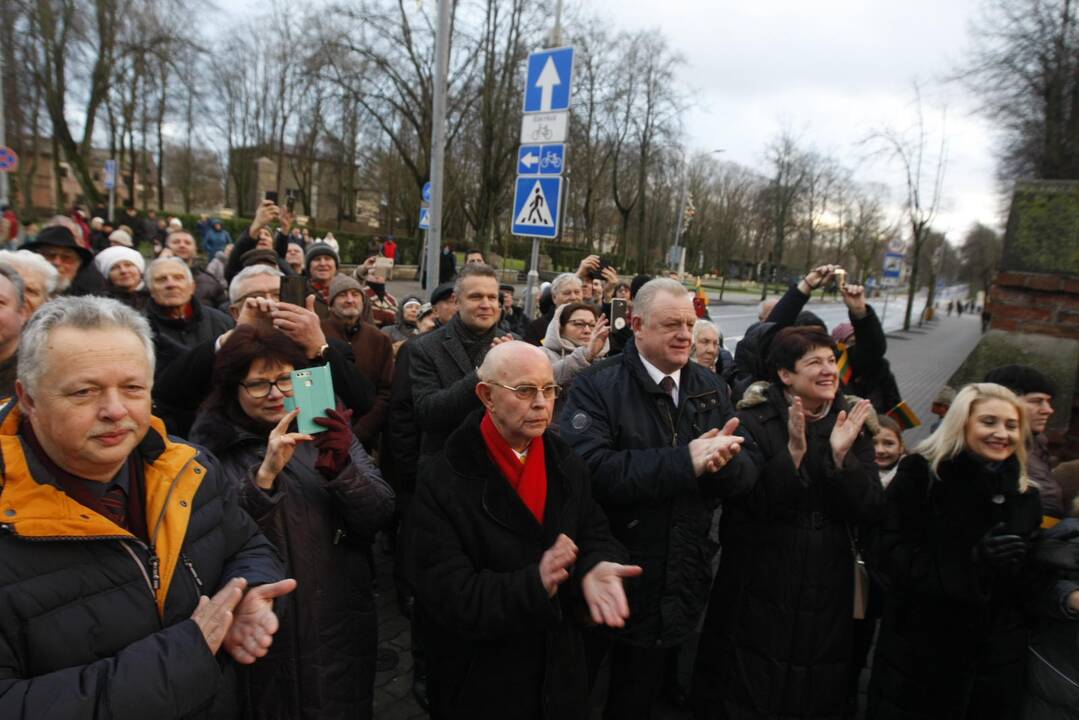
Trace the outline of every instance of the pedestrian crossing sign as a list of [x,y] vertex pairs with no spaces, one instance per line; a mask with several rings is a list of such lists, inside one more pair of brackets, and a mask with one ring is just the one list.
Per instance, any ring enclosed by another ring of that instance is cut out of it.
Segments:
[[562,185],[562,177],[523,177],[519,176],[516,181],[516,188],[514,202],[514,213],[511,231],[513,235],[549,238],[557,237],[559,230],[559,214]]

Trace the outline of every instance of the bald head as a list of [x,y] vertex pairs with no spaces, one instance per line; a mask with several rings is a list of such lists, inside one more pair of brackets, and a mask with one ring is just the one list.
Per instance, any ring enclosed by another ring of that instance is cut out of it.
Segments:
[[542,435],[551,422],[555,400],[553,371],[549,360],[539,348],[520,341],[511,341],[492,347],[478,371],[480,382],[476,387],[476,393],[497,429],[510,446],[519,452],[526,450],[533,439]]
[[[528,384],[549,384],[553,382],[553,373],[550,362],[541,349],[531,344],[520,341],[509,341],[493,347],[487,354],[477,373],[481,382],[498,382],[513,385],[526,382],[520,378],[529,377]],[[546,379],[538,383],[533,382],[533,374]]]

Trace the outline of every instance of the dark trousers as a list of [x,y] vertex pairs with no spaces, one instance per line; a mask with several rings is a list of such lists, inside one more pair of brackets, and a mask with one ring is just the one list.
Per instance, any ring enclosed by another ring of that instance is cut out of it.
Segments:
[[671,650],[667,648],[635,646],[613,640],[596,632],[588,632],[585,636],[585,650],[588,667],[590,688],[594,689],[601,665],[605,659],[609,660],[610,670],[610,679],[603,707],[603,720],[650,720],[662,685],[667,658]]

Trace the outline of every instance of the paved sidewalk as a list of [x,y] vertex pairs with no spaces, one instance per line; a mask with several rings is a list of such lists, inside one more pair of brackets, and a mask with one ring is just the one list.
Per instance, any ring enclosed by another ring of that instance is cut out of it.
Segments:
[[[944,317],[920,328],[888,334],[888,355],[903,398],[913,407],[926,425],[906,433],[908,447],[926,436],[928,425],[936,418],[930,412],[932,399],[977,343],[981,333],[980,319],[969,314],[961,317]],[[411,664],[409,623],[398,610],[393,583],[391,559],[379,548],[375,549],[378,584],[376,600],[379,616],[379,638],[380,660],[387,668],[376,676],[374,695],[374,715],[377,720],[419,720],[428,716],[416,703],[411,694]],[[662,703],[657,712],[658,720],[689,720],[689,714]],[[683,677],[689,669],[683,660]]]

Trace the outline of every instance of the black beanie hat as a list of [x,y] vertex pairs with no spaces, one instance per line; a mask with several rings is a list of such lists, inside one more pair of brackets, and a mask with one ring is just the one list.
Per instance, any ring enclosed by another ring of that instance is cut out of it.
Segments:
[[637,293],[645,284],[653,279],[651,276],[643,274],[639,274],[632,279],[630,286],[630,292],[631,298],[635,298]]
[[827,325],[819,316],[809,311],[803,311],[798,314],[794,323],[794,326],[818,326],[823,327],[827,332]]
[[305,271],[310,275],[310,265],[313,259],[320,256],[328,256],[333,258],[338,269],[340,265],[339,256],[328,243],[320,242],[314,244],[307,250],[305,258]]
[[1007,387],[1018,395],[1024,395],[1030,393],[1044,393],[1052,396],[1056,395],[1055,387],[1050,379],[1042,372],[1032,367],[1024,365],[1013,364],[993,369],[985,377],[985,382],[998,384]]

